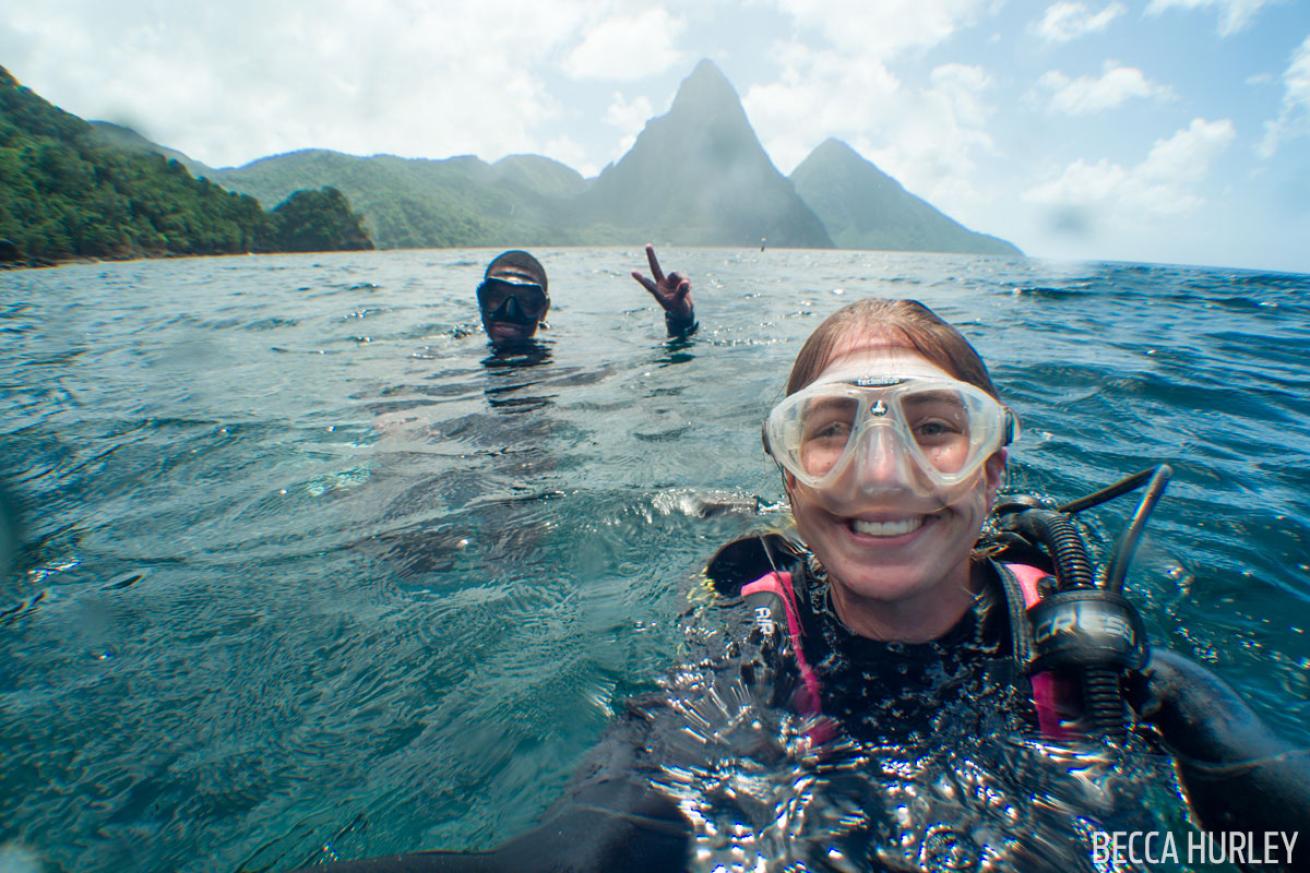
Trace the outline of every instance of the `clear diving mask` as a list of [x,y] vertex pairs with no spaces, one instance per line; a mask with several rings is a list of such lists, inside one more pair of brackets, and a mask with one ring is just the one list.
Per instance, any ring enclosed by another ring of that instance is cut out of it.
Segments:
[[967,383],[941,376],[848,376],[817,382],[787,397],[772,410],[763,427],[764,448],[800,483],[842,503],[891,495],[912,495],[949,506],[970,490],[985,460],[1018,436],[1018,422],[1013,413],[984,391]]

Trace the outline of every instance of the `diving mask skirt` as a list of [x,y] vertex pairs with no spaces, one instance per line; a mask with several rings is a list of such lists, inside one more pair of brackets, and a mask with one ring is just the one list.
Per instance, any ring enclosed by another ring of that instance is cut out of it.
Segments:
[[933,369],[910,367],[911,372],[873,373],[864,368],[829,374],[780,402],[765,420],[764,445],[777,462],[801,484],[844,502],[901,494],[930,499],[949,506],[970,490],[987,458],[1017,437],[1018,424],[1014,414],[983,390]]
[[528,281],[521,281],[500,277],[489,277],[478,286],[477,295],[479,307],[489,321],[505,321],[513,323],[536,324],[545,314],[550,301],[542,285]]

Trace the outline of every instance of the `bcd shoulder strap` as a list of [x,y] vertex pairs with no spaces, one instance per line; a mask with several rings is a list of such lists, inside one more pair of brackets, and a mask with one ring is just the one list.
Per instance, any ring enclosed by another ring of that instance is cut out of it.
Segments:
[[766,532],[745,537],[731,542],[719,549],[707,564],[704,572],[711,582],[716,593],[726,597],[734,597],[739,595],[743,587],[771,572],[779,572],[790,568],[802,555],[802,549],[782,534],[777,532]]

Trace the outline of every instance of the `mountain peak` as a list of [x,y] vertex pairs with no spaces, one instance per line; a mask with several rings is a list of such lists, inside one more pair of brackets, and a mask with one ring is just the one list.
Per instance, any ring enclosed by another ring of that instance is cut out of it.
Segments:
[[792,173],[791,180],[800,196],[819,217],[838,246],[849,248],[931,251],[1012,255],[1020,253],[1016,247],[1005,241],[969,230],[913,194],[846,143],[834,138],[827,138]]
[[708,58],[702,58],[696,65],[688,77],[687,81],[703,79],[707,81],[711,80],[721,83],[731,89],[732,87],[726,76],[716,64]]
[[862,159],[858,152],[845,141],[832,137],[827,137],[811,154],[826,158],[845,157],[853,157]]
[[893,179],[844,141],[833,137],[828,137],[807,156],[805,160],[793,172],[793,176],[805,166],[803,174],[810,172],[816,167],[826,166],[832,168],[841,167],[843,172],[875,176],[885,180],[885,184],[900,189],[900,183]]
[[649,120],[629,151],[616,163],[606,168],[579,201],[580,215],[626,242],[656,235],[669,241],[687,244],[755,245],[764,236],[774,245],[802,247],[831,247],[831,240],[818,218],[798,197],[794,188],[772,163],[751,126],[736,91],[713,61],[702,60],[681,84],[668,114]]
[[675,97],[670,111],[716,109],[728,106],[740,109],[740,97],[720,68],[709,59],[701,59],[687,78],[681,83]]

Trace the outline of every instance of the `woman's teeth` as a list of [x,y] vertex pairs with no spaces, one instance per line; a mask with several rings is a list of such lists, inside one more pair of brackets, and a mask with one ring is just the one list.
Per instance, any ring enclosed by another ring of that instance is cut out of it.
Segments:
[[852,523],[852,528],[856,533],[882,537],[893,537],[907,534],[921,527],[925,520],[925,516],[916,516],[911,518],[885,521],[866,521],[855,519]]

